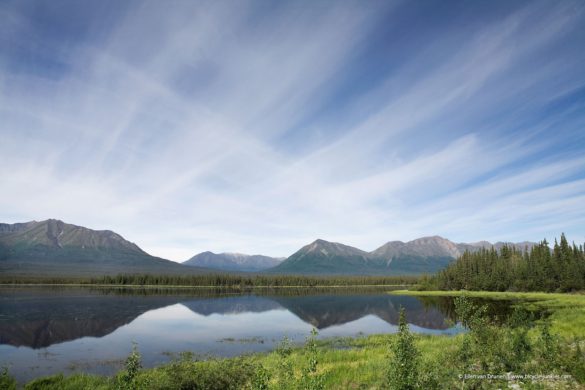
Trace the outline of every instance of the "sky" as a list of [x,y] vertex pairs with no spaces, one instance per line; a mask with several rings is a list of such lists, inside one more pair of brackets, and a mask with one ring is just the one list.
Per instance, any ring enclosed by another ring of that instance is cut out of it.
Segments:
[[328,1],[212,0],[178,1],[4,0],[0,2],[0,222],[10,223],[54,218],[91,228],[114,230],[152,254],[180,262],[203,250],[286,256],[318,238],[372,250],[387,242],[437,234],[456,242],[552,240],[564,231],[570,241],[585,242],[585,1]]

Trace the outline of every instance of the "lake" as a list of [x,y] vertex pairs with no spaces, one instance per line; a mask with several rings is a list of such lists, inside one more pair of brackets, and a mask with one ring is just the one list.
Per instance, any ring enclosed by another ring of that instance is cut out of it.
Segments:
[[[319,331],[319,338],[342,337],[396,332],[400,307],[405,307],[407,319],[413,332],[452,335],[465,330],[454,321],[452,300],[448,298],[424,298],[386,294],[388,288],[368,291],[345,289],[326,290],[306,289],[255,290],[251,292],[201,289],[132,289],[57,287],[1,287],[0,292],[0,367],[6,366],[19,382],[60,372],[67,374],[78,372],[112,374],[121,368],[134,343],[138,346],[145,368],[168,362],[182,352],[189,351],[202,357],[217,356],[223,357],[272,350],[286,336],[297,343],[302,343],[313,327]],[[502,301],[494,301],[489,308],[498,313],[507,311],[509,304]]]

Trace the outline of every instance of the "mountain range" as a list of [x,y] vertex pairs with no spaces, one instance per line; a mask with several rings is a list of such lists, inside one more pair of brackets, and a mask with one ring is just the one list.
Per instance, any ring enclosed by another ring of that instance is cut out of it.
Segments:
[[[352,274],[375,275],[399,275],[429,273],[434,273],[443,268],[466,251],[476,251],[480,249],[493,247],[500,250],[506,243],[498,242],[494,244],[484,241],[473,243],[454,243],[447,239],[437,236],[421,238],[407,242],[397,241],[391,241],[372,251],[368,252],[343,244],[330,242],[319,239],[310,244],[305,246],[268,272],[302,274]],[[527,242],[506,244],[522,250],[526,248],[530,249],[535,243]]]
[[[248,255],[237,253],[222,253],[202,252],[181,264],[150,255],[135,244],[124,239],[121,235],[109,230],[94,230],[53,219],[44,221],[7,224],[0,223],[0,274],[14,276],[89,276],[126,273],[176,274],[196,274],[214,272],[245,272],[281,274],[328,275],[342,274],[349,275],[397,275],[433,273],[443,268],[466,251],[476,251],[483,247],[500,249],[505,243],[499,242],[492,244],[486,241],[474,243],[455,243],[439,236],[425,237],[407,242],[391,241],[370,252],[342,244],[319,239],[304,247],[285,259],[259,255]],[[509,244],[519,249],[531,248],[535,242]]]
[[257,272],[275,267],[282,262],[285,258],[276,258],[260,255],[249,255],[238,253],[220,253],[218,254],[208,251],[197,254],[183,263],[184,265],[205,267],[230,271]]
[[197,274],[212,271],[198,267],[189,267],[167,260],[149,255],[135,244],[126,240],[117,233],[107,230],[98,231],[75,225],[65,223],[59,220],[51,219],[39,222],[35,221],[12,224],[0,224],[0,273],[4,275],[27,276],[89,276],[110,274],[131,273]]

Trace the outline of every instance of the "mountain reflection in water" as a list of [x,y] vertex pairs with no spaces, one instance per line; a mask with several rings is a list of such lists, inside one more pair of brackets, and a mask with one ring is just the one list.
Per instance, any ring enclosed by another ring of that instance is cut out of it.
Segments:
[[427,305],[418,298],[406,296],[394,296],[383,293],[354,294],[350,295],[338,294],[304,295],[276,295],[273,291],[265,295],[237,295],[213,294],[201,297],[187,293],[163,295],[141,295],[138,290],[136,294],[116,294],[115,290],[61,289],[37,289],[18,288],[0,290],[0,344],[43,348],[53,344],[85,337],[102,337],[131,322],[146,312],[179,303],[195,313],[205,316],[220,314],[262,313],[273,310],[286,310],[320,330],[358,320],[363,317],[373,315],[392,325],[397,325],[399,308],[404,307],[410,323],[420,328],[432,330],[445,330],[451,326],[445,314],[445,309],[438,305]]
[[396,332],[400,307],[405,307],[407,319],[413,332],[453,334],[464,330],[454,324],[452,299],[422,299],[418,297],[388,295],[385,290],[369,291],[343,289],[333,290],[303,289],[257,290],[253,292],[180,289],[174,290],[154,289],[119,289],[2,287],[0,291],[0,366],[8,366],[19,381],[53,373],[80,371],[99,374],[112,374],[119,368],[131,349],[133,342],[137,342],[146,368],[169,361],[174,352],[189,351],[206,356],[233,356],[245,353],[268,351],[274,348],[285,335],[297,343],[302,343],[313,327],[319,329],[320,337],[345,336]]

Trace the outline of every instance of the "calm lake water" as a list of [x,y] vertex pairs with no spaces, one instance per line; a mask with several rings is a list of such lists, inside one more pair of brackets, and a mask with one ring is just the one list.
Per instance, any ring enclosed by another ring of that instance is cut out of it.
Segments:
[[[138,345],[145,368],[168,362],[180,352],[189,351],[202,356],[232,356],[248,353],[272,350],[286,336],[300,344],[314,327],[318,329],[320,338],[340,336],[354,336],[396,332],[400,306],[404,307],[411,330],[418,333],[455,334],[464,330],[453,322],[453,301],[447,298],[425,298],[390,295],[380,291],[290,289],[257,291],[245,293],[208,290],[159,290],[117,289],[0,287],[0,366],[7,366],[9,370],[20,382],[59,372],[69,373],[80,372],[111,374],[120,369],[134,342]],[[507,311],[507,304],[499,301],[492,308],[496,313]]]

